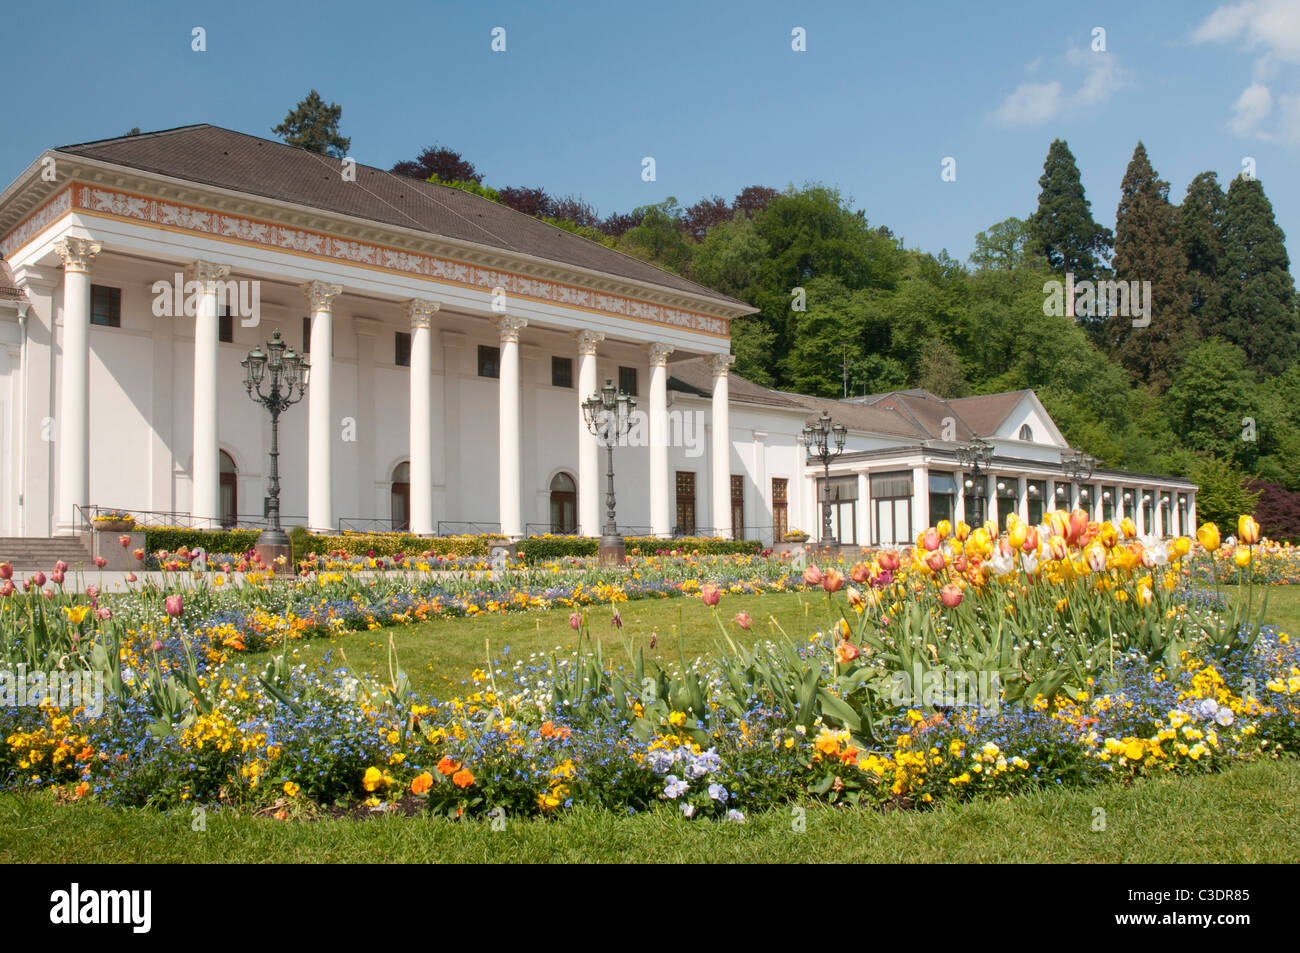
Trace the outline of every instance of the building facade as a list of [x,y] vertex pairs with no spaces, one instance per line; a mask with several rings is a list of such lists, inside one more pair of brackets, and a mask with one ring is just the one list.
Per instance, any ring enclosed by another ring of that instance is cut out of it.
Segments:
[[[496,532],[515,537],[549,531],[599,536],[604,520],[604,454],[580,406],[608,380],[637,399],[630,429],[615,451],[620,530],[664,536],[698,534],[774,540],[793,528],[819,535],[818,494],[830,497],[840,539],[865,545],[901,543],[935,518],[963,518],[970,475],[957,466],[957,447],[977,433],[994,443],[989,514],[1079,503],[1102,519],[1131,515],[1147,532],[1168,534],[1193,528],[1195,487],[1184,480],[1107,471],[1082,486],[1064,484],[1060,456],[1068,447],[1031,391],[946,402],[919,391],[832,402],[761,388],[731,373],[729,322],[754,308],[483,198],[211,126],[192,127],[48,150],[0,195],[0,536],[51,536],[77,531],[96,507],[129,510],[154,522],[203,526],[260,524],[268,470],[270,418],[248,393],[242,360],[274,333],[311,362],[305,398],[280,418],[281,511],[287,523],[324,531],[407,529],[415,533]],[[848,427],[846,450],[831,466],[830,479],[806,463],[800,432],[824,409]]]

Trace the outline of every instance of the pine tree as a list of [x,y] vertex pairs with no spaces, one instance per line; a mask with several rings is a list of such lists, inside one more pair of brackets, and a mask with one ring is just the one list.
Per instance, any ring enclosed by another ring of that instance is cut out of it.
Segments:
[[1034,252],[1044,256],[1053,270],[1060,273],[1072,272],[1077,280],[1094,279],[1105,273],[1107,259],[1112,242],[1111,232],[1093,221],[1090,203],[1086,198],[1075,159],[1065,141],[1058,139],[1051,144],[1039,182],[1041,189],[1037,208],[1029,223]]
[[[1105,339],[1110,350],[1135,378],[1162,390],[1171,383],[1176,364],[1195,335],[1190,326],[1188,296],[1185,289],[1187,262],[1180,246],[1175,207],[1168,201],[1169,183],[1158,178],[1143,144],[1139,141],[1124,176],[1116,219],[1114,269],[1116,279],[1149,291],[1149,314],[1138,314],[1131,292],[1127,312],[1107,315]],[[1150,318],[1147,325],[1135,324]]]
[[341,158],[347,155],[351,140],[339,134],[342,107],[334,103],[326,105],[317,91],[313,89],[286,117],[285,121],[271,130],[277,135],[281,136],[287,144],[321,154]]
[[1213,171],[1200,173],[1191,182],[1178,213],[1179,243],[1187,262],[1187,276],[1185,287],[1189,297],[1189,307],[1200,337],[1222,334],[1225,316],[1223,291],[1220,282],[1225,267],[1223,237],[1225,196]]
[[1300,333],[1297,323],[1295,286],[1290,272],[1284,234],[1275,221],[1272,206],[1257,179],[1238,176],[1229,186],[1224,217],[1224,242],[1226,274],[1223,284],[1226,312],[1222,335],[1243,349],[1249,366],[1263,375],[1272,376],[1280,373],[1296,359]]

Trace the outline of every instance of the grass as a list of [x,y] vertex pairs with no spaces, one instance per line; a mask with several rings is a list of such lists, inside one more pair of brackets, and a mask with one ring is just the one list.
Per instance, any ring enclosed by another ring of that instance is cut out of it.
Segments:
[[[671,808],[627,818],[603,811],[581,811],[553,820],[507,820],[501,831],[484,821],[453,823],[433,818],[378,818],[366,821],[285,822],[208,813],[205,832],[193,832],[189,812],[166,814],[142,809],[118,810],[91,803],[59,806],[48,793],[0,794],[0,863],[117,863],[400,862],[423,863],[557,862],[708,863],[754,862],[921,863],[1018,862],[1099,863],[1291,863],[1300,851],[1300,762],[1291,760],[1242,766],[1213,776],[1151,779],[1131,785],[1037,792],[1000,800],[979,800],[926,811],[884,813],[808,804],[802,833],[794,831],[794,809],[755,814],[743,825],[683,821]],[[1101,808],[1105,830],[1094,830]]]
[[[388,680],[388,637],[392,635],[401,664],[416,690],[443,697],[456,694],[475,668],[485,668],[489,649],[497,661],[508,646],[510,659],[525,658],[531,653],[567,655],[577,646],[577,634],[569,625],[570,608],[490,614],[469,618],[441,619],[419,624],[344,634],[294,645],[290,654],[311,668],[332,650],[336,659],[341,650],[351,668]],[[698,598],[676,597],[664,599],[643,599],[617,604],[623,623],[622,632],[611,624],[612,611],[609,606],[586,607],[592,637],[599,639],[606,654],[622,659],[625,636],[644,648],[647,657],[668,661],[712,653],[720,636],[711,610]],[[777,625],[796,640],[826,623],[825,602],[820,592],[724,596],[718,611],[731,632],[752,641],[780,634]],[[754,619],[751,633],[743,633],[730,621],[742,610]],[[251,662],[261,663],[270,653],[248,656]],[[649,649],[650,636],[657,635],[656,649]]]

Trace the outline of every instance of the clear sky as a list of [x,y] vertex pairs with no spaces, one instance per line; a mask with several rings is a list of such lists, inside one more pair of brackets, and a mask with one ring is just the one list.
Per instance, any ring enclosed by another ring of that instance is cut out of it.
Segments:
[[[966,258],[976,232],[1001,219],[1033,211],[1044,156],[1053,137],[1066,138],[1079,163],[1096,219],[1112,228],[1122,173],[1140,137],[1177,203],[1195,173],[1216,170],[1225,185],[1251,156],[1296,259],[1300,216],[1300,1],[1055,3],[887,2],[817,3],[732,2],[408,3],[82,2],[13,5],[5,11],[6,122],[0,142],[0,176],[7,184],[48,147],[206,121],[264,137],[311,87],[343,107],[342,128],[358,161],[386,168],[436,142],[464,153],[492,185],[541,185],[554,195],[579,194],[605,215],[675,196],[684,206],[713,193],[730,199],[746,185],[821,182],[841,188],[874,224],[887,225],[910,246]],[[641,181],[641,159],[655,157],[657,181]],[[191,50],[193,27],[206,30],[206,53]],[[494,27],[505,28],[506,52],[491,51]],[[941,181],[943,158],[955,158],[956,181]],[[806,32],[806,52],[791,50],[795,27]],[[1098,27],[1104,29],[1105,53],[1092,50]]]

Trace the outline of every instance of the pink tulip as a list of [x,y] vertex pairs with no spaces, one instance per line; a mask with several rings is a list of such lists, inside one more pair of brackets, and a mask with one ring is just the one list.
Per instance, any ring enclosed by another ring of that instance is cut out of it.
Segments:
[[43,572],[38,571],[31,577],[31,581],[34,586],[38,588],[43,587],[48,579]]
[[736,615],[735,622],[740,628],[747,631],[751,629],[752,621],[751,617],[746,613],[742,611]]
[[1039,544],[1039,535],[1036,527],[1029,527],[1026,534],[1026,539],[1020,548],[1026,553],[1031,553],[1037,551]]
[[945,559],[942,552],[937,550],[928,554],[925,558],[926,565],[934,572],[938,572],[942,571],[945,565]]
[[138,577],[133,573],[128,573],[125,578],[126,583],[133,583],[137,581]]
[[56,584],[61,586],[65,579],[65,573],[61,570],[57,568],[58,564],[56,564],[56,569],[51,575],[51,580]]
[[943,587],[940,594],[941,602],[948,608],[956,608],[961,602],[963,598],[963,591],[959,586],[952,584],[948,584]]
[[570,627],[576,631],[580,629],[582,622],[582,617],[581,613],[576,611],[571,613],[569,620]]
[[711,584],[707,584],[701,588],[701,598],[705,605],[711,607],[716,607],[719,603],[721,598],[722,592],[716,585]]
[[166,614],[173,618],[181,616],[183,612],[183,599],[180,594],[166,597],[165,604]]
[[7,562],[0,563],[0,580],[4,580],[6,581],[12,579],[13,573],[13,568],[11,563]]
[[130,535],[124,534],[119,536],[119,542],[123,549],[127,549],[130,545],[131,539]]
[[107,559],[101,556],[97,556],[99,557],[95,557],[94,561],[97,568],[102,569],[107,565]]
[[54,572],[65,572],[69,567],[67,563],[61,560],[57,560],[54,566]]
[[154,640],[150,646],[151,651],[155,652],[161,651],[163,647],[163,643],[159,640]]
[[811,586],[816,586],[820,584],[822,580],[822,572],[815,566],[810,566],[803,572],[803,579],[806,585]]
[[611,623],[614,627],[621,629],[624,626],[621,618],[621,614],[619,610],[615,609],[612,614]]
[[55,593],[50,589],[44,589],[42,595],[47,599],[54,599]]
[[922,534],[921,543],[924,548],[929,551],[934,551],[939,548],[941,541],[941,537],[934,528],[930,528],[926,532]]
[[13,582],[9,579],[4,579],[0,584],[0,597],[8,598],[13,595],[15,588]]
[[134,559],[139,562],[143,562],[145,558],[145,550],[142,548],[136,548],[132,553]]
[[854,583],[862,584],[866,582],[869,577],[870,572],[870,568],[866,563],[860,562],[854,565],[850,571],[850,577]]
[[902,562],[897,551],[885,551],[879,554],[878,561],[881,569],[892,574],[893,572],[897,571]]
[[832,569],[826,572],[822,579],[822,587],[829,593],[837,592],[845,585],[845,579],[844,575],[836,570]]
[[106,607],[101,607],[96,610],[96,617],[101,621],[105,621],[112,618],[112,612]]

